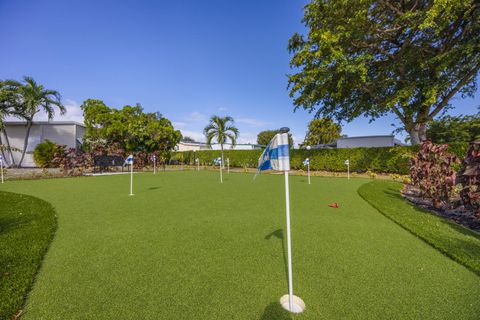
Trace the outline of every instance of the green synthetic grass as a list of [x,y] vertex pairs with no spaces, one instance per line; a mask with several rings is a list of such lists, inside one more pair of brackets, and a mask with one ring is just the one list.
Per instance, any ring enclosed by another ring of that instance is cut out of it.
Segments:
[[441,217],[435,215],[412,205],[403,199],[399,192],[402,186],[401,184],[387,181],[375,181],[364,185],[359,188],[359,194],[368,202],[382,213],[406,229],[441,251],[450,257],[470,268],[475,272],[480,275],[480,234]]
[[[168,172],[155,175],[148,173],[136,174],[134,178],[134,197],[129,197],[129,175],[10,182],[1,187],[10,191],[34,195],[52,203],[57,212],[59,227],[26,304],[26,312],[22,320],[61,319],[380,319],[479,319],[480,277],[416,237],[378,212],[358,195],[357,190],[367,179],[313,178],[309,186],[305,177],[290,177],[291,209],[292,220],[294,292],[305,301],[307,308],[304,314],[292,316],[282,310],[277,300],[288,291],[285,263],[285,238],[284,183],[282,175],[260,175],[254,182],[252,174],[224,174],[225,182],[221,186],[217,172]],[[327,203],[338,202],[340,209],[328,208]]]
[[50,204],[42,200],[29,196],[0,191],[0,320],[9,320],[18,314],[28,290],[31,286],[42,259],[55,231],[56,225],[55,212]]

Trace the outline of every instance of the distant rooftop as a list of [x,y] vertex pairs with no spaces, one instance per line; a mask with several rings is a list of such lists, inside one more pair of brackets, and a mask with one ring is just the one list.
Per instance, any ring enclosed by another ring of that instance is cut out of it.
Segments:
[[[82,123],[81,123],[74,121],[33,121],[34,126],[35,125],[76,125],[84,127],[86,126]],[[5,121],[4,123],[7,125],[14,126],[21,125],[25,125],[28,123],[25,121]]]

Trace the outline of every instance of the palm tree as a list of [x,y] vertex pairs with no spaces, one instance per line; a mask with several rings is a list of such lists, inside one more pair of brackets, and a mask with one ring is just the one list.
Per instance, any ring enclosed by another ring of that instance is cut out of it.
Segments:
[[[12,80],[6,80],[4,81],[0,81],[0,143],[2,156],[6,160],[5,154],[5,150],[9,150],[11,165],[15,166],[15,161],[12,153],[13,149],[10,145],[7,132],[4,123],[4,119],[8,116],[19,116],[22,108],[19,102],[17,91],[21,85],[19,82]],[[1,135],[2,131],[5,139],[6,146],[3,146],[3,143]]]
[[21,102],[21,111],[20,116],[27,121],[27,128],[21,157],[19,161],[18,166],[20,167],[24,158],[28,145],[28,141],[31,127],[33,123],[33,119],[36,114],[42,110],[46,113],[49,120],[51,120],[54,116],[56,106],[60,110],[60,114],[63,114],[67,111],[61,102],[61,96],[56,90],[45,89],[43,85],[39,85],[32,77],[23,77],[24,83],[17,88],[17,93]]
[[235,127],[233,118],[229,116],[221,117],[215,115],[211,117],[210,122],[204,129],[204,135],[206,136],[207,144],[211,145],[212,141],[215,140],[215,142],[219,143],[221,147],[221,159],[222,161],[221,166],[224,167],[224,159],[223,146],[227,141],[228,138],[231,141],[232,145],[235,145],[239,134],[238,128]]

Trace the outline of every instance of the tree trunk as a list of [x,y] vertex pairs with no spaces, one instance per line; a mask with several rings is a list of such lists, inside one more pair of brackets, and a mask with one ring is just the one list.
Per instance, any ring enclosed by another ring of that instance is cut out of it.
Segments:
[[18,167],[21,167],[28,145],[28,142],[30,131],[32,125],[32,121],[28,121],[27,124],[27,128],[24,143],[24,145],[21,158],[20,159],[18,165]]
[[5,142],[7,146],[10,157],[10,162],[11,160],[10,166],[15,166],[15,162],[9,141],[8,135],[7,134],[6,129],[4,126],[3,131],[5,138]]
[[418,123],[413,126],[413,127],[409,132],[411,144],[413,145],[417,145],[426,140],[427,140],[426,133],[426,123]]

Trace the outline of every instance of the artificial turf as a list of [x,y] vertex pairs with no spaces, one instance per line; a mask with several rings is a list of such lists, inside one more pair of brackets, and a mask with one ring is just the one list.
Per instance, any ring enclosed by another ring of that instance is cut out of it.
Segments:
[[20,315],[23,302],[28,290],[31,286],[42,259],[53,236],[56,226],[55,212],[50,204],[42,200],[29,196],[0,191],[0,320],[9,320]]
[[388,181],[374,181],[360,187],[358,191],[363,198],[382,213],[406,229],[441,251],[448,256],[469,268],[480,276],[480,234],[464,227],[444,218],[435,215],[427,211],[410,204],[402,198],[399,191],[403,186],[399,183]]
[[[128,196],[129,175],[10,182],[1,187],[10,191],[34,195],[52,203],[58,213],[59,227],[27,302],[23,320],[58,319],[382,319],[479,319],[480,276],[454,261],[381,214],[357,194],[357,189],[368,180],[336,178],[312,178],[312,185],[307,185],[305,177],[290,177],[292,226],[294,291],[305,301],[307,308],[304,314],[293,316],[281,310],[277,300],[287,292],[285,261],[285,227],[283,175],[262,175],[253,180],[253,174],[225,174],[225,182],[221,185],[215,172],[167,172],[154,175],[146,172],[134,176],[134,196]],[[340,209],[327,207],[332,202],[339,203]]]

